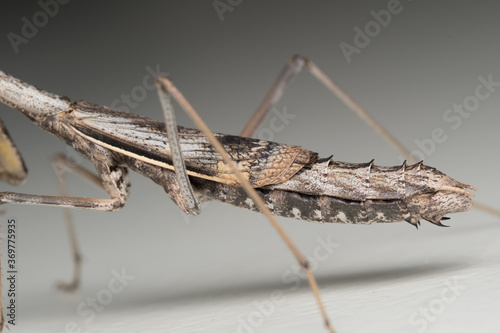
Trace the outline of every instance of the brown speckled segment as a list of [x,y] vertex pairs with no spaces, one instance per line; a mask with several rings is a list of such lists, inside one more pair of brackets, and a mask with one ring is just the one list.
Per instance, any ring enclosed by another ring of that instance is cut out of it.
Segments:
[[[267,206],[275,215],[309,221],[313,222],[326,223],[330,222],[341,223],[364,224],[394,222],[402,221],[409,217],[419,219],[418,211],[415,206],[408,207],[403,200],[379,200],[355,201],[345,200],[323,195],[307,195],[299,193],[280,190],[256,189],[258,193],[262,195]],[[193,180],[194,187],[200,190],[202,200],[216,200],[251,210],[258,211],[258,209],[241,188],[202,180]]]
[[325,195],[348,200],[360,201],[369,200],[391,200],[408,198],[419,194],[432,193],[450,187],[461,189],[472,188],[468,185],[458,182],[442,173],[434,168],[425,165],[421,162],[408,166],[405,162],[402,166],[384,167],[375,165],[373,161],[366,163],[348,163],[335,161],[331,159],[320,160],[303,169],[287,181],[280,184],[270,185],[268,189],[284,190],[308,194]]
[[422,218],[438,225],[441,225],[440,220],[446,215],[450,213],[463,212],[472,208],[472,200],[470,196],[447,191],[440,191],[430,195],[422,195],[411,198],[411,202],[419,207],[420,207],[420,214]]
[[[440,220],[445,214],[466,211],[471,208],[472,199],[468,196],[451,192],[441,192],[404,199],[374,200],[357,201],[342,199],[324,195],[310,195],[282,190],[273,190],[260,188],[256,191],[262,195],[267,206],[275,215],[320,223],[343,223],[360,224],[383,223],[406,221],[416,226],[421,218],[440,226]],[[242,188],[193,178],[193,185],[199,196],[200,201],[216,200],[239,207],[257,211],[258,209]]]

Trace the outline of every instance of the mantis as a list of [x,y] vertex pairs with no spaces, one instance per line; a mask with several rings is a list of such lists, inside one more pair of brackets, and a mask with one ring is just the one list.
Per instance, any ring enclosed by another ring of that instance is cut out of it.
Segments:
[[[43,91],[0,71],[0,101],[26,115],[32,122],[61,139],[94,164],[97,174],[74,164],[62,155],[55,156],[53,160],[60,183],[60,196],[0,192],[0,203],[44,205],[66,208],[77,208],[101,211],[115,211],[123,207],[129,195],[128,168],[149,178],[162,187],[169,196],[184,213],[194,215],[200,214],[200,202],[214,200],[261,212],[269,219],[306,273],[327,330],[334,332],[333,326],[321,299],[317,284],[306,259],[277,222],[275,215],[295,218],[309,221],[365,224],[405,221],[417,227],[421,218],[440,226],[448,213],[465,212],[471,208],[474,187],[457,181],[441,172],[420,162],[412,161],[410,153],[374,119],[349,97],[321,70],[309,59],[295,55],[289,61],[266,97],[239,136],[213,134],[186,99],[169,78],[158,77],[156,84],[165,119],[164,123],[83,101],[72,102],[69,98]],[[372,162],[355,164],[334,161],[331,157],[321,158],[315,153],[298,146],[291,146],[252,138],[266,115],[278,101],[292,80],[304,67],[335,94],[390,144],[412,163],[393,167],[379,167]],[[21,184],[26,178],[26,168],[4,125],[0,122],[0,178],[12,184]],[[63,174],[72,171],[104,190],[110,196],[104,199],[67,196]],[[81,257],[71,224],[68,222],[74,259],[74,277],[70,283],[60,285],[61,289],[71,291],[79,286],[81,271]],[[196,130],[177,126],[171,100],[172,96],[200,129]]]

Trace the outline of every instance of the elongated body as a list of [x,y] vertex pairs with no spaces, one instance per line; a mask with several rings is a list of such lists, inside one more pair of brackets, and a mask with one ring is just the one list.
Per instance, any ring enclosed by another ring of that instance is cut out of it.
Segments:
[[[258,188],[272,212],[277,215],[318,222],[362,223],[406,221],[416,225],[421,218],[438,225],[445,214],[465,211],[471,208],[471,193],[465,190],[473,187],[456,181],[435,169],[419,163],[410,166],[382,167],[370,163],[356,164],[337,162],[330,158],[320,159],[315,153],[297,146],[290,146],[256,139],[220,134],[215,135],[253,187]],[[6,104],[21,111],[36,124],[72,146],[85,157],[94,162],[108,192],[117,201],[108,210],[120,209],[128,195],[128,181],[126,168],[131,168],[161,185],[175,202],[183,208],[176,191],[171,151],[164,124],[147,118],[84,102],[72,102],[67,98],[48,93],[0,72],[0,100]],[[197,130],[179,127],[178,131],[185,164],[196,195],[202,201],[217,200],[250,209],[256,209],[231,172],[203,135]],[[8,164],[17,153],[14,146],[7,146],[10,154],[3,154],[3,165]],[[4,193],[0,201],[17,203],[9,193]],[[79,208],[95,208],[82,203]],[[47,204],[42,198],[37,204]]]
[[[265,115],[278,100],[293,77],[305,66],[310,72],[394,147],[405,155],[407,150],[343,92],[331,79],[306,57],[294,56],[290,60],[240,136],[213,134],[183,95],[167,77],[160,77],[155,81],[165,119],[165,123],[82,101],[72,102],[67,98],[43,91],[0,71],[0,101],[20,111],[38,126],[60,138],[94,164],[97,175],[59,155],[54,157],[53,164],[59,179],[60,196],[0,192],[0,203],[31,204],[108,211],[113,211],[123,207],[129,194],[128,168],[136,171],[160,185],[181,210],[188,214],[199,214],[201,201],[216,200],[263,213],[284,241],[306,274],[325,326],[330,332],[335,333],[321,299],[317,284],[306,257],[299,251],[272,214],[310,221],[362,224],[405,221],[417,226],[421,218],[440,226],[445,214],[465,211],[471,208],[472,186],[458,182],[435,169],[419,163],[392,167],[375,166],[373,162],[358,164],[338,162],[330,158],[319,158],[318,154],[300,147],[249,138],[255,132]],[[6,129],[0,121],[0,179],[16,185],[26,180],[26,167]],[[109,199],[73,197],[67,195],[63,175],[67,171],[74,172],[107,192]],[[81,259],[69,211],[65,211],[74,260],[74,274],[72,282],[60,285],[60,289],[72,291],[78,287],[81,277]],[[178,127],[170,100],[172,96],[202,131]],[[0,332],[3,325],[3,314],[0,312]]]

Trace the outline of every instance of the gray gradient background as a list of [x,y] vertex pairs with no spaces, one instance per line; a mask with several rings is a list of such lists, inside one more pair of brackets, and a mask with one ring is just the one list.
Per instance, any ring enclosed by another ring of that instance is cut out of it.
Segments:
[[[477,200],[498,207],[500,91],[480,103],[479,108],[454,131],[443,119],[444,111],[473,93],[480,75],[500,81],[498,2],[484,1],[465,4],[454,1],[401,1],[403,9],[348,65],[339,47],[340,42],[353,43],[355,25],[361,27],[373,19],[369,11],[387,9],[387,1],[340,2],[312,1],[244,1],[219,19],[211,1],[127,2],[70,1],[16,54],[6,36],[10,31],[20,35],[23,15],[30,19],[40,8],[36,3],[23,7],[13,1],[4,1],[0,15],[0,69],[51,92],[106,105],[141,83],[147,68],[157,66],[171,77],[214,131],[237,134],[262,99],[286,61],[296,52],[311,58],[410,149],[416,149],[415,140],[429,137],[434,128],[442,128],[448,137],[424,162],[480,189]],[[12,332],[63,332],[66,322],[73,321],[89,332],[237,332],[238,320],[256,311],[254,300],[268,300],[273,289],[285,290],[286,300],[276,305],[273,314],[247,332],[322,331],[320,317],[305,281],[299,290],[290,293],[281,276],[295,261],[262,215],[215,203],[208,204],[200,216],[186,220],[160,187],[132,173],[132,194],[124,209],[116,213],[74,212],[84,259],[83,287],[73,296],[55,291],[55,281],[69,278],[71,262],[62,212],[52,207],[5,206],[6,213],[1,218],[3,232],[8,217],[17,217],[19,242],[18,325],[9,327]],[[438,299],[447,279],[456,279],[466,289],[424,328],[426,332],[469,331],[493,332],[498,330],[500,225],[498,219],[476,211],[453,216],[449,228],[439,228],[424,222],[419,231],[404,223],[368,226],[324,225],[281,219],[283,225],[306,255],[313,255],[319,237],[330,237],[341,246],[315,270],[329,314],[339,332],[418,332],[423,326],[410,323],[411,314]],[[275,134],[275,141],[300,145],[343,161],[362,162],[375,158],[378,165],[400,164],[400,157],[310,75],[304,72],[293,84],[278,107],[298,116],[282,131]],[[4,190],[56,195],[57,185],[50,166],[50,156],[57,152],[72,154],[61,142],[32,125],[23,115],[2,105],[0,114],[22,152],[30,172],[28,182],[19,188],[2,185]],[[124,268],[135,278],[89,325],[74,312],[78,304],[87,297],[94,297],[111,280],[111,270]],[[132,111],[161,121],[161,112],[154,90]],[[82,181],[70,176],[72,195],[104,196]],[[176,108],[179,123],[191,127],[191,122]]]

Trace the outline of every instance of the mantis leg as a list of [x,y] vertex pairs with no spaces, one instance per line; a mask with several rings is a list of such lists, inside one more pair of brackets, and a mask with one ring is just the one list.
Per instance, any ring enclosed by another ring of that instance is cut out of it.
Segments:
[[321,298],[316,280],[310,268],[306,258],[289,237],[266,205],[261,197],[250,184],[246,178],[241,173],[238,169],[235,163],[219,142],[188,101],[174,85],[171,80],[165,77],[160,77],[156,79],[164,89],[170,93],[198,127],[204,134],[212,145],[221,156],[226,164],[237,178],[240,184],[265,216],[266,216],[272,225],[277,231],[306,273],[312,290],[327,329],[333,333],[334,331],[327,314],[323,302]]
[[[72,220],[72,216],[69,208],[79,208],[100,211],[113,211],[123,207],[129,192],[129,182],[126,168],[113,165],[110,158],[106,161],[106,157],[111,157],[109,152],[101,148],[95,154],[105,158],[99,160],[93,159],[93,161],[99,175],[97,175],[78,165],[69,159],[61,155],[56,155],[53,160],[54,168],[59,181],[59,186],[60,196],[34,195],[30,194],[7,192],[0,192],[0,203],[28,204],[41,205],[56,206],[65,208],[65,216],[67,224],[74,261],[74,272],[72,281],[69,283],[59,283],[59,288],[67,291],[71,291],[77,288],[80,282],[81,274],[81,256],[78,245]],[[67,196],[66,183],[63,176],[67,172],[71,172],[80,176],[108,193],[109,198],[93,198],[73,197]]]
[[186,214],[197,215],[200,213],[200,205],[194,194],[192,187],[187,174],[184,161],[182,155],[177,129],[177,125],[173,108],[170,94],[158,80],[156,83],[159,97],[162,106],[167,134],[172,153],[172,158],[175,170],[176,180],[177,185],[180,195],[176,194],[170,190],[166,191],[169,195]]

